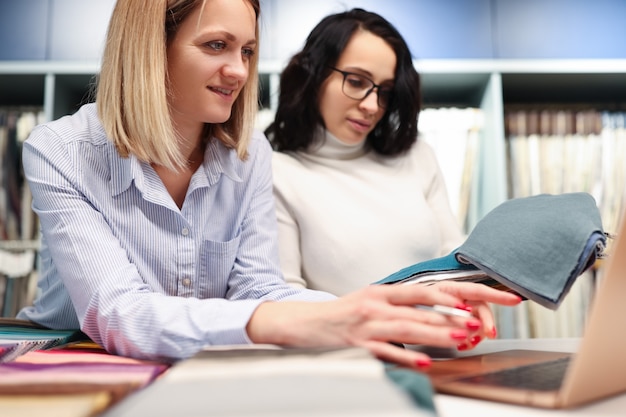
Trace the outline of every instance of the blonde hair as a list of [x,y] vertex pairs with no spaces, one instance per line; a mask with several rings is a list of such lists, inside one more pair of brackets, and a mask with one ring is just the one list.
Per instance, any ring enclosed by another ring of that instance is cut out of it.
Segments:
[[[109,25],[96,94],[97,109],[105,131],[123,158],[133,154],[140,160],[176,170],[188,164],[178,146],[179,141],[170,116],[167,86],[167,45],[176,33],[180,24],[198,7],[204,7],[206,0],[117,0]],[[230,119],[222,124],[209,124],[205,126],[203,139],[207,141],[214,136],[228,148],[235,149],[240,159],[245,160],[254,124],[258,103],[258,54],[252,54],[250,61],[248,79],[233,107]],[[259,0],[246,0],[253,6],[257,20],[255,33],[258,40]]]

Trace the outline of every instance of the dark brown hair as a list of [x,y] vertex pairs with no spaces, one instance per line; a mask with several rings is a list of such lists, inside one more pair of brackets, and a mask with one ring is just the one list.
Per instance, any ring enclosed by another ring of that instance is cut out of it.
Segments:
[[265,131],[274,149],[278,151],[290,151],[305,150],[315,141],[315,132],[318,125],[325,126],[319,108],[319,98],[320,86],[329,75],[350,40],[356,31],[363,30],[370,32],[386,41],[395,52],[397,60],[392,98],[383,117],[366,139],[366,146],[383,155],[398,155],[410,149],[417,139],[417,125],[421,102],[420,80],[407,44],[395,27],[389,22],[378,14],[357,8],[349,11],[326,16],[310,33],[302,50],[293,56],[281,74],[280,83],[279,102],[274,122]]

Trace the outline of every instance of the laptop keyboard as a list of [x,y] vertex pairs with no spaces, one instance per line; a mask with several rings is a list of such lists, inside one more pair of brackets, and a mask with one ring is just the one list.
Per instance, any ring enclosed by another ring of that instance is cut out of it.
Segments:
[[479,384],[529,389],[535,390],[546,391],[555,390],[559,388],[561,384],[568,366],[570,357],[565,357],[551,361],[531,364],[487,373],[470,377],[462,378],[461,381]]

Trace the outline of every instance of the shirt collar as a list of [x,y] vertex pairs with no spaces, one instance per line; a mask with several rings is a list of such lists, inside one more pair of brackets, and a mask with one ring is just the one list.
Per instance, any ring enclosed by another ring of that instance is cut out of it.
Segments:
[[235,163],[234,159],[238,158],[236,151],[225,147],[223,143],[217,139],[213,139],[208,144],[205,151],[203,167],[209,185],[216,183],[221,175],[224,174],[232,180],[238,182],[242,181],[235,168]]
[[[148,163],[139,161],[134,155],[124,158],[118,154],[114,146],[111,146],[110,164],[112,196],[116,196],[127,190],[133,182],[136,188],[143,193],[150,193],[150,180],[154,172]],[[242,181],[235,168],[233,159],[238,157],[234,150],[226,148],[218,139],[209,141],[205,151],[203,164],[194,175],[190,186],[197,188],[204,186],[210,186],[217,183],[222,173],[237,183]]]
[[317,156],[325,158],[341,160],[347,160],[356,159],[366,154],[365,145],[365,141],[354,144],[347,144],[341,141],[327,130],[319,126],[315,135],[315,144],[310,147],[308,151],[309,155]]

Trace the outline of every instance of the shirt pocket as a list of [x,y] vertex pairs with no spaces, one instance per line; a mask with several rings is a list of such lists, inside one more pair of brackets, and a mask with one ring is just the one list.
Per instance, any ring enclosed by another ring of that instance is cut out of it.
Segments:
[[202,242],[200,254],[199,298],[224,298],[227,293],[230,274],[233,269],[241,238],[238,234],[234,239],[225,242],[205,240]]

